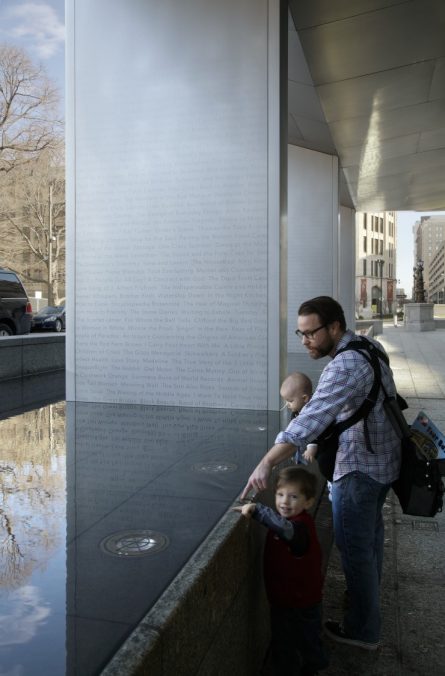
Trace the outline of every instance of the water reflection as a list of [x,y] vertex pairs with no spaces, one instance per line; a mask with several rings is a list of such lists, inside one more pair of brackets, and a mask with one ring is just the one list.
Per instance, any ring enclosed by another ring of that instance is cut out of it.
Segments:
[[5,599],[0,599],[0,646],[5,646],[25,643],[35,636],[39,625],[50,615],[50,610],[42,600],[42,595],[37,587],[30,585],[24,585],[19,588],[12,590]]
[[269,447],[278,430],[279,414],[262,411],[182,408],[60,402],[0,421],[0,676],[89,676],[99,673],[228,508],[241,489],[250,470]]
[[[1,648],[0,673],[37,673],[36,664],[28,670],[26,665],[28,661],[22,650],[15,652],[11,646],[37,642],[43,626],[48,633],[53,622],[64,623],[65,607],[65,572],[53,574],[54,560],[64,560],[66,499],[65,478],[65,404],[60,402],[0,421],[0,444],[2,460],[0,466],[0,644]],[[64,673],[54,671],[48,656],[39,661],[49,673]],[[29,652],[30,656],[35,652],[33,646]],[[56,660],[60,668],[60,655]]]

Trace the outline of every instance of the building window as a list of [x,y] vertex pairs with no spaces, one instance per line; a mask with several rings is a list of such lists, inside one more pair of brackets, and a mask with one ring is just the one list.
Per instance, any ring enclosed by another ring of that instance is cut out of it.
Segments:
[[364,253],[367,253],[367,238],[365,235],[363,238],[363,249]]
[[365,259],[363,259],[363,276],[366,276],[367,272],[367,260]]

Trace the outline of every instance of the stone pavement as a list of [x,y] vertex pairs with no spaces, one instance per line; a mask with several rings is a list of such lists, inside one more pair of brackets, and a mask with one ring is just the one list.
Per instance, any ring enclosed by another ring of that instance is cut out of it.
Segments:
[[[331,663],[329,668],[321,673],[325,676],[433,676],[445,675],[445,640],[444,625],[445,603],[445,512],[434,518],[409,517],[402,514],[396,498],[391,490],[384,508],[385,528],[385,556],[381,595],[382,619],[382,641],[379,650],[371,652],[325,640],[331,652]],[[383,335],[377,337],[389,354],[398,390],[408,401],[407,419],[410,423],[420,410],[424,410],[441,430],[445,430],[445,330],[415,333],[405,331],[403,327],[385,326]],[[343,594],[345,583],[337,550],[334,545],[330,551],[325,587],[324,617],[341,621]],[[324,497],[316,519],[324,537],[331,526],[329,501]],[[264,671],[264,676],[272,673],[269,665]]]

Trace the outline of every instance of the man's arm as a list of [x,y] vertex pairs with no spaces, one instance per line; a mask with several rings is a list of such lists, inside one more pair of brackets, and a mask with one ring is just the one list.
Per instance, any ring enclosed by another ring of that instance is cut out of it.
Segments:
[[258,492],[267,488],[270,475],[274,466],[286,459],[290,458],[296,451],[296,447],[290,443],[280,443],[274,445],[266,454],[257,466],[251,475],[240,497],[243,499],[248,495],[249,491],[253,489]]

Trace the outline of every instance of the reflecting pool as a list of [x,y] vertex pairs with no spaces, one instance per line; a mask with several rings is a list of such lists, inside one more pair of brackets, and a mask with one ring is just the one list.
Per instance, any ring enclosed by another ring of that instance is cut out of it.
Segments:
[[100,672],[239,494],[252,467],[270,446],[278,432],[279,414],[264,411],[182,408],[59,402],[0,421],[0,521],[1,573],[0,594],[0,675],[7,676],[89,676]]
[[57,403],[0,421],[0,446],[1,450],[0,477],[0,674],[18,676],[28,674],[65,674],[66,602],[66,548],[65,403]]

